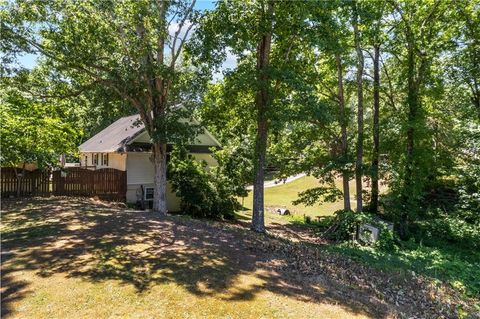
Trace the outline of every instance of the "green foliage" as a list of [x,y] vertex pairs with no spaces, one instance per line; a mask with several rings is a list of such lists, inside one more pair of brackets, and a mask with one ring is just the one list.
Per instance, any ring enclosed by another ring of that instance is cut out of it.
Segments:
[[310,206],[317,204],[315,203],[328,202],[334,202],[338,200],[342,197],[342,192],[337,188],[335,184],[325,187],[318,187],[309,189],[298,194],[299,198],[291,203],[295,204],[293,205],[304,204]]
[[[322,233],[322,237],[339,242],[352,242],[356,238],[360,229],[360,225],[367,223],[380,229],[379,239],[375,242],[362,242],[363,245],[368,245],[377,249],[387,251],[394,251],[398,248],[396,236],[392,230],[388,228],[388,224],[374,215],[344,210],[340,210],[335,212],[333,217],[326,220],[316,225],[323,229],[327,229]],[[363,234],[367,236],[370,234]]]
[[427,219],[415,222],[412,226],[414,237],[425,242],[433,243],[439,241],[449,242],[458,246],[467,248],[476,249],[480,249],[480,224],[471,224],[455,216],[449,216],[445,214],[433,219]]
[[334,217],[331,221],[331,227],[332,231],[328,233],[328,238],[338,241],[352,240],[356,235],[358,227],[365,217],[363,214],[359,214],[352,211],[343,210],[339,210],[334,213]]
[[47,100],[42,101],[27,93],[19,91],[13,84],[19,80],[25,81],[24,85],[31,83],[38,74],[33,72],[22,74],[16,78],[2,78],[2,85],[0,105],[0,116],[3,122],[0,127],[1,143],[1,151],[0,158],[2,166],[15,166],[27,163],[34,163],[41,167],[54,166],[58,164],[60,154],[75,153],[76,147],[81,135],[73,121],[68,118],[68,108],[64,103]]
[[480,124],[476,125],[472,123],[462,135],[465,142],[465,151],[462,157],[462,162],[457,166],[458,184],[458,203],[456,206],[456,215],[469,223],[480,225],[480,158],[476,152],[476,151],[480,150]]
[[398,239],[394,231],[388,228],[385,222],[377,222],[373,224],[378,227],[379,227],[380,231],[379,237],[376,243],[375,242],[375,247],[382,251],[387,251],[392,252],[398,249],[397,242],[398,244]]
[[412,272],[450,283],[454,288],[471,297],[478,298],[480,295],[480,263],[480,255],[477,250],[465,249],[459,248],[458,246],[437,242],[437,245],[427,245],[412,239],[403,243],[395,250],[386,249],[382,250],[375,247],[363,246],[350,242],[341,243],[337,245],[328,247],[327,249],[349,255],[356,260],[364,263],[370,266],[391,271],[408,273]]
[[176,194],[181,200],[181,207],[183,211],[195,217],[206,218],[221,218],[232,219],[234,216],[234,211],[239,205],[235,198],[237,190],[228,176],[222,174],[221,170],[217,168],[207,168],[206,163],[197,161],[184,147],[177,146],[171,154],[171,158],[169,164],[169,179]]
[[250,184],[252,179],[252,173],[253,167],[247,153],[249,149],[244,146],[240,145],[236,147],[232,147],[232,143],[220,150],[216,151],[212,156],[218,161],[218,166],[214,168],[217,176],[221,176],[229,186],[229,188],[234,196],[241,197],[246,197],[248,194],[246,186]]

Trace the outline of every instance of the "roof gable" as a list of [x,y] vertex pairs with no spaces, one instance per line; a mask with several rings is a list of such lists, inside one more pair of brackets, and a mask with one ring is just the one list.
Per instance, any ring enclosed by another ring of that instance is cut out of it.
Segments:
[[[80,152],[111,152],[122,151],[126,145],[136,142],[149,143],[150,139],[144,128],[144,124],[141,122],[139,123],[140,116],[138,114],[121,118],[113,123],[97,134],[79,146]],[[220,143],[216,139],[208,130],[204,128],[204,133],[197,135],[194,145],[211,146],[221,147]],[[195,119],[195,124],[199,124]]]

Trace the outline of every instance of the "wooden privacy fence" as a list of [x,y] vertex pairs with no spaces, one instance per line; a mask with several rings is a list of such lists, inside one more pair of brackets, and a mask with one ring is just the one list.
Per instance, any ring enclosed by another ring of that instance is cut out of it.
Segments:
[[126,171],[122,171],[111,168],[108,168],[96,170],[90,170],[78,167],[74,167],[58,171],[54,171],[52,175],[53,195],[80,196],[95,196],[112,199],[125,199],[127,182],[126,179]]
[[1,167],[1,197],[38,195],[39,196],[47,196],[51,194],[51,183],[50,179],[51,173],[48,171],[38,169],[33,171],[24,171],[20,168],[6,167]]
[[2,196],[40,196],[51,195],[74,196],[97,196],[101,198],[119,200],[124,200],[126,196],[126,189],[127,185],[126,176],[126,171],[122,171],[110,168],[95,170],[91,170],[78,167],[71,167],[51,172],[38,170],[30,172],[27,171],[22,177],[18,178],[13,168],[2,168],[1,175],[1,192]]

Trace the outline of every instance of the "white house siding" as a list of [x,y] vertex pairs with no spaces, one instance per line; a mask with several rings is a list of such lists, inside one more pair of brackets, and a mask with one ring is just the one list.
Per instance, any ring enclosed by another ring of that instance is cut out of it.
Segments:
[[[218,146],[218,142],[214,140],[211,136],[204,133],[202,133],[197,136],[193,144],[196,145],[214,146]],[[140,143],[151,143],[151,139],[146,131],[144,131],[132,140],[131,143],[135,142]]]
[[214,157],[210,154],[199,153],[195,153],[191,155],[193,155],[197,161],[204,161],[207,163],[208,167],[217,166],[218,166],[218,163]]
[[141,133],[136,137],[132,140],[132,142],[145,143],[151,143],[151,140],[147,132],[145,131]]
[[127,184],[138,185],[152,184],[154,176],[154,168],[153,164],[151,160],[152,153],[134,152],[128,152],[127,155]]
[[[154,168],[153,163],[150,159],[153,153],[141,153],[129,152],[127,156],[127,191],[126,198],[128,203],[135,203],[137,200],[137,190],[143,185],[144,188],[154,187]],[[167,183],[167,210],[174,212],[180,210],[180,200],[172,191],[170,183]]]
[[[126,198],[128,203],[135,203],[137,200],[137,190],[143,185],[144,188],[154,187],[154,168],[153,163],[150,159],[153,153],[133,152],[128,152],[126,164],[127,172],[127,193]],[[167,209],[172,212],[179,211],[180,209],[180,199],[174,193],[170,183],[167,183]],[[209,167],[218,165],[215,159],[209,154],[192,154],[198,161],[202,160],[206,161]]]
[[[96,169],[107,168],[112,168],[124,171],[126,170],[127,154],[125,153],[117,153],[113,152],[105,153],[93,153],[87,152],[89,153],[80,153],[80,162],[81,166],[91,167],[95,166]],[[92,158],[94,154],[98,154],[98,164],[93,166],[92,162]],[[108,165],[103,165],[102,158],[101,154],[108,155]],[[86,158],[86,163],[85,161]]]

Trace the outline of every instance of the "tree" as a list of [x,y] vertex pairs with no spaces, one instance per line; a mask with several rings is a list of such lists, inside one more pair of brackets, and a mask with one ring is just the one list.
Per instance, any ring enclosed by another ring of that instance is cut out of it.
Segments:
[[[299,31],[304,21],[300,18],[302,13],[302,3],[296,3],[293,7],[284,2],[276,2],[268,0],[254,2],[234,1],[227,1],[219,2],[215,10],[206,16],[202,23],[197,41],[198,55],[202,61],[208,61],[212,64],[218,64],[224,56],[227,48],[233,52],[238,58],[238,65],[235,70],[225,75],[225,84],[230,87],[229,103],[231,108],[242,108],[248,112],[235,112],[246,117],[242,120],[254,121],[253,127],[255,131],[253,156],[254,174],[253,178],[254,192],[252,224],[252,229],[258,232],[265,232],[263,188],[265,170],[267,165],[267,149],[272,128],[280,127],[284,122],[283,118],[287,115],[281,113],[287,105],[276,102],[287,98],[286,81],[295,81],[292,71],[298,65],[292,59],[298,49],[301,39],[295,36]],[[285,74],[291,74],[290,78],[286,78]]]
[[75,123],[68,113],[70,105],[61,101],[49,99],[40,100],[31,94],[18,90],[18,83],[21,82],[23,87],[32,87],[32,82],[45,81],[45,74],[40,68],[29,72],[23,72],[14,77],[6,76],[1,78],[1,84],[0,114],[3,122],[0,127],[1,145],[0,161],[2,167],[13,167],[23,172],[17,174],[18,180],[24,177],[25,164],[35,164],[40,168],[50,168],[58,165],[60,155],[74,152],[81,135],[80,131],[75,128]]
[[[348,145],[347,130],[348,122],[347,113],[345,109],[345,102],[343,80],[343,68],[341,56],[339,53],[335,53],[335,58],[337,67],[338,85],[338,102],[340,113],[341,139],[342,158],[346,161],[348,157]],[[350,179],[348,170],[344,168],[342,172],[343,195],[344,201],[344,210],[351,210],[350,200],[349,183],[349,179]]]
[[445,11],[445,4],[438,0],[432,5],[425,3],[399,3],[391,1],[399,18],[399,23],[395,31],[397,40],[403,41],[405,47],[403,65],[405,69],[406,83],[405,91],[406,95],[405,102],[407,109],[407,120],[405,124],[406,141],[405,164],[403,175],[402,196],[403,207],[400,216],[400,234],[402,238],[407,238],[409,213],[417,207],[417,203],[422,193],[427,171],[425,163],[428,157],[422,155],[421,148],[417,146],[429,135],[425,131],[425,112],[422,105],[422,99],[423,89],[426,83],[430,65],[432,61],[440,51],[443,43],[434,37],[441,27],[441,16]]
[[[362,14],[363,26],[362,33],[365,39],[364,44],[367,49],[365,50],[371,58],[372,70],[371,82],[372,92],[372,143],[370,171],[371,185],[371,191],[370,202],[368,206],[368,210],[374,213],[378,213],[379,194],[379,168],[380,146],[380,92],[381,88],[380,83],[380,64],[381,54],[380,50],[382,43],[387,42],[383,35],[389,30],[383,30],[384,24],[384,20],[389,12],[385,9],[386,3],[377,1],[366,1],[362,3]],[[369,84],[367,79],[367,89]],[[373,53],[369,50],[373,49]]]
[[374,45],[373,70],[374,75],[373,84],[373,133],[372,131],[373,139],[372,161],[371,166],[371,182],[372,180],[370,209],[374,213],[378,213],[379,184],[379,166],[380,132],[379,126],[380,112],[380,44],[376,43]]
[[477,118],[480,121],[480,17],[478,4],[475,9],[475,2],[461,2],[456,8],[458,20],[462,23],[458,23],[458,35],[455,39],[456,48],[451,57],[451,63],[449,63],[449,68],[452,74],[451,78],[459,85],[468,87],[470,100],[473,107],[473,112],[476,112]]
[[256,67],[257,79],[259,87],[256,94],[255,103],[257,110],[257,129],[255,145],[255,157],[254,161],[255,173],[253,187],[254,185],[253,204],[252,227],[257,232],[265,232],[264,217],[264,183],[266,163],[266,154],[268,134],[268,124],[267,111],[271,104],[270,84],[271,80],[268,70],[269,66],[272,42],[272,37],[274,2],[270,0],[266,0],[266,4],[262,2],[260,14],[259,29],[257,50],[256,51],[257,58]]
[[357,58],[357,138],[356,157],[355,168],[356,190],[356,211],[360,213],[363,209],[362,193],[363,161],[363,139],[364,141],[363,124],[364,119],[363,110],[363,83],[364,59],[361,44],[360,34],[358,26],[359,12],[359,6],[358,2],[353,2],[353,19],[352,24],[354,32],[354,39]]
[[272,149],[276,150],[275,164],[282,168],[282,173],[286,175],[294,173],[306,172],[318,178],[324,184],[302,193],[296,203],[312,204],[316,202],[336,200],[339,194],[335,185],[335,179],[339,174],[342,179],[344,210],[351,210],[349,183],[352,168],[348,130],[351,123],[349,102],[353,84],[345,75],[351,66],[350,47],[351,35],[348,24],[350,3],[345,2],[306,2],[306,8],[308,25],[301,31],[304,38],[304,48],[301,54],[304,59],[304,68],[300,70],[299,76],[303,79],[300,85],[295,86],[290,95],[299,97],[282,135]]
[[95,84],[113,92],[126,103],[132,105],[139,114],[144,125],[152,140],[155,172],[153,210],[161,214],[166,214],[166,172],[167,144],[192,135],[192,127],[187,123],[178,123],[180,118],[189,116],[188,108],[176,107],[185,95],[185,79],[192,71],[185,67],[181,55],[184,45],[193,29],[198,12],[194,9],[195,1],[102,1],[80,2],[74,0],[66,1],[19,1],[8,4],[2,14],[2,31],[3,41],[10,49],[10,54],[21,51],[38,53],[48,59],[54,68],[62,73],[72,81],[89,85]]

